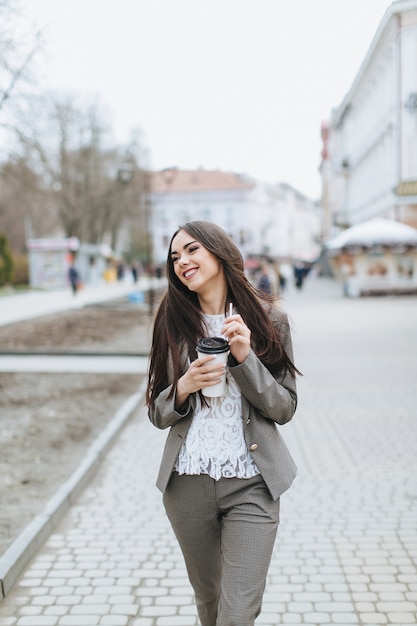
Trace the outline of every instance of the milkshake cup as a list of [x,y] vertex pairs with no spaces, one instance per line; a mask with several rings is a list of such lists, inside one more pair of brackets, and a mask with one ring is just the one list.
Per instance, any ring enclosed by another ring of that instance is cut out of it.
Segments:
[[[199,340],[196,348],[198,355],[211,355],[215,356],[217,361],[226,364],[229,352],[229,346],[227,340],[221,337],[207,337]],[[206,387],[201,390],[204,395],[208,397],[219,397],[225,394],[226,388],[226,370],[223,375],[220,383]]]

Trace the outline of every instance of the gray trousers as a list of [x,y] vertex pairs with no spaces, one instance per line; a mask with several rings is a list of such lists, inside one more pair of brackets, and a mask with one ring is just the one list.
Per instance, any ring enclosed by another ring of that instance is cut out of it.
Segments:
[[260,612],[266,579],[279,522],[279,500],[273,501],[261,475],[249,479],[225,478],[215,481],[207,475],[179,475],[174,471],[163,497],[165,508],[184,557],[190,582],[194,591],[198,613],[202,626],[252,626]]

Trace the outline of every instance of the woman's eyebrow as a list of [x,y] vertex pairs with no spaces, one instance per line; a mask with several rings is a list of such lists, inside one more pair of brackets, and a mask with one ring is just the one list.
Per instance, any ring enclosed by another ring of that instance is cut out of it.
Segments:
[[[198,242],[195,240],[193,240],[184,245],[183,248],[185,250],[191,245]],[[179,253],[173,250],[170,254],[171,256],[175,254],[177,254]]]

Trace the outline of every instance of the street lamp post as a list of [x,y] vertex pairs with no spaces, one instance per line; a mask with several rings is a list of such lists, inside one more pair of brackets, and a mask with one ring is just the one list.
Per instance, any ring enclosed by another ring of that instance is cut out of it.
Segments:
[[[153,260],[151,234],[150,224],[151,218],[150,185],[150,178],[151,174],[146,170],[142,170],[143,178],[143,200],[144,214],[145,236],[145,253],[148,282],[148,295],[149,315],[153,316],[155,301],[155,294],[153,280]],[[134,173],[134,169],[132,163],[126,162],[119,167],[117,178],[120,183],[124,185],[131,183]]]
[[144,171],[144,205],[146,240],[146,254],[149,282],[148,293],[149,315],[152,316],[154,311],[155,297],[154,286],[153,263],[151,232],[150,224],[151,218],[151,203],[150,199],[151,175],[149,171]]
[[123,162],[120,166],[117,173],[117,180],[123,185],[130,184],[133,178],[133,166],[131,163],[127,162]]

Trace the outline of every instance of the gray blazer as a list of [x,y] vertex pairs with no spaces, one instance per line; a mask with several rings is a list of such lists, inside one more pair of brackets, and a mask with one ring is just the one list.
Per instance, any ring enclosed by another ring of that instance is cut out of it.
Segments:
[[[296,475],[296,466],[277,427],[291,420],[297,406],[296,380],[288,373],[284,376],[274,377],[258,358],[252,349],[246,360],[241,364],[229,366],[229,371],[239,386],[242,394],[242,416],[245,440],[248,448],[274,500],[278,499],[283,492],[288,489]],[[191,394],[181,413],[175,410],[175,393],[168,399],[171,385],[159,394],[154,404],[149,410],[149,418],[156,427],[163,429],[170,427],[164,450],[156,485],[163,493],[167,486],[182,444],[185,439],[193,418],[196,404],[196,394]],[[277,328],[287,354],[292,361],[293,354],[289,324],[286,314],[274,306],[271,313],[271,318]]]

